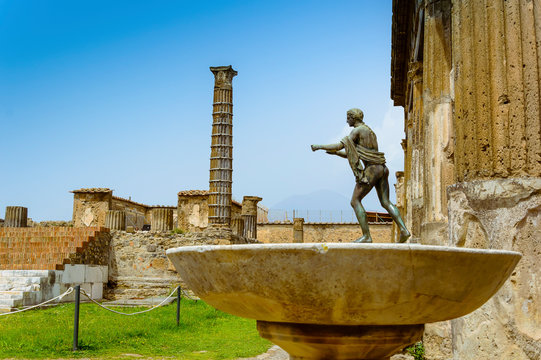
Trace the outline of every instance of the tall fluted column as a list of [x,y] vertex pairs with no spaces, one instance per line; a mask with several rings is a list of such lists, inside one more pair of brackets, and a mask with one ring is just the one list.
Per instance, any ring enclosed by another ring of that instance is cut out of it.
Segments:
[[453,183],[453,148],[451,78],[452,63],[451,48],[451,0],[437,0],[426,3],[424,13],[423,85],[423,118],[424,128],[420,143],[424,145],[423,174],[424,178],[423,215],[421,226],[421,243],[425,244],[440,245],[447,244],[448,239],[447,226],[447,201],[446,188]]
[[453,0],[453,58],[455,73],[455,128],[456,136],[455,161],[457,181],[468,181],[480,179],[537,176],[541,174],[541,119],[540,102],[541,80],[541,4],[540,0],[528,1],[523,0],[461,1]]
[[211,150],[210,165],[209,198],[208,200],[209,212],[208,218],[210,226],[219,226],[230,227],[231,223],[231,200],[233,151],[232,130],[233,125],[232,120],[233,115],[232,80],[238,73],[230,66],[222,66],[218,67],[209,67],[215,77],[213,108],[213,120]]
[[244,196],[242,204],[242,209],[241,214],[244,221],[244,237],[253,239],[257,239],[257,203],[263,199],[261,197],[253,196]]
[[126,228],[126,216],[125,211],[121,210],[109,210],[106,215],[105,223],[105,227],[106,227],[112,230],[125,230]]
[[173,226],[173,208],[153,208],[151,211],[151,231],[167,231],[172,230]]
[[406,223],[410,230],[412,235],[410,242],[418,242],[421,235],[421,224],[423,219],[424,209],[424,189],[425,185],[424,168],[425,146],[422,139],[424,132],[423,105],[423,64],[420,62],[414,62],[409,64],[408,79],[409,83],[408,96],[412,100],[408,104],[407,109],[406,138],[406,154],[405,181],[407,197],[406,204]]
[[6,209],[5,216],[4,227],[27,227],[28,210],[26,207],[14,206],[7,206]]
[[[453,358],[465,360],[476,359],[490,359],[535,358],[541,351],[540,329],[541,325],[541,271],[539,265],[541,261],[541,129],[541,0],[453,0],[452,13],[453,30],[452,43],[454,80],[455,184],[448,187],[449,239],[452,246],[513,250],[521,252],[523,256],[511,277],[487,303],[471,314],[451,321]],[[496,348],[492,339],[498,339]]]
[[232,219],[232,223],[231,227],[233,235],[244,236],[244,219],[241,217],[237,217]]

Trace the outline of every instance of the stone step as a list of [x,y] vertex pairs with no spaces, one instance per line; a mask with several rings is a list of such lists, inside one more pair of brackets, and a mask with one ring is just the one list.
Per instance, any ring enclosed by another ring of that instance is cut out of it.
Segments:
[[26,286],[20,285],[4,284],[0,284],[0,291],[39,291],[42,285],[36,284]]
[[3,284],[29,285],[32,284],[39,284],[45,281],[48,281],[48,277],[39,277],[35,276],[31,277],[26,277],[19,276],[15,277],[0,277],[0,285]]
[[5,306],[1,304],[0,305],[0,313],[8,313],[14,310],[11,306]]
[[12,308],[19,307],[24,305],[24,299],[22,298],[18,299],[0,299],[0,307],[7,308]]
[[0,300],[7,299],[23,299],[24,295],[24,292],[22,291],[0,291]]
[[113,289],[109,289],[108,295],[116,299],[142,299],[152,297],[163,296],[163,297],[167,296],[169,291],[171,291],[172,287],[178,284],[179,280],[174,278],[165,279],[161,278],[124,277],[118,277],[112,280],[117,284]]
[[0,278],[5,277],[47,277],[51,275],[54,275],[55,271],[53,270],[0,270]]

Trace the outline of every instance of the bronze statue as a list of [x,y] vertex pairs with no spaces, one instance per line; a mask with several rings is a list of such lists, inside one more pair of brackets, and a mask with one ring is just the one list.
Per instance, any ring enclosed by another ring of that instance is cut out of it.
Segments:
[[407,229],[396,206],[389,201],[389,188],[388,179],[389,171],[385,164],[384,153],[378,151],[377,139],[375,134],[363,121],[364,113],[359,109],[354,108],[347,111],[347,124],[353,128],[350,134],[342,139],[340,143],[325,145],[311,145],[312,151],[325,150],[329,154],[347,158],[356,179],[356,184],[353,193],[351,203],[364,235],[354,242],[371,243],[372,239],[369,230],[366,212],[361,201],[374,186],[381,204],[388,212],[400,229],[400,243],[405,242],[411,235]]

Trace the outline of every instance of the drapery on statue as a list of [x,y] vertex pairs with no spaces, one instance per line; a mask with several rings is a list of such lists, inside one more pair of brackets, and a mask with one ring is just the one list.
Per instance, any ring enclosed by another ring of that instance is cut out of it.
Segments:
[[411,235],[407,229],[397,207],[389,201],[389,188],[388,179],[389,171],[385,164],[384,153],[378,152],[377,138],[375,134],[363,121],[364,114],[360,109],[354,108],[347,111],[347,124],[353,128],[350,134],[342,139],[340,143],[325,145],[311,145],[312,151],[325,150],[329,154],[347,158],[355,176],[356,182],[352,197],[351,203],[364,235],[354,242],[371,243],[372,239],[370,234],[366,212],[361,202],[371,189],[375,186],[381,205],[390,215],[400,229],[400,243],[405,242]]

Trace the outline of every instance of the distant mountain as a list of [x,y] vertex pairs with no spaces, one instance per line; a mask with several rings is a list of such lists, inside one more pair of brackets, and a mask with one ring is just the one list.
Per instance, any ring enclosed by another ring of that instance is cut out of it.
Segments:
[[350,200],[343,195],[333,191],[327,190],[321,190],[307,194],[291,196],[273,205],[269,210],[268,216],[270,222],[279,221],[291,221],[295,217],[302,217],[308,222],[354,222],[355,220],[351,206],[349,205]]
[[[322,222],[320,221],[341,222],[356,222],[356,218],[350,205],[350,199],[339,193],[329,190],[320,190],[307,194],[291,196],[271,206],[268,213],[269,221],[290,221],[295,217],[303,217],[307,221]],[[372,211],[385,212],[377,201],[375,194],[362,201],[367,211]]]

